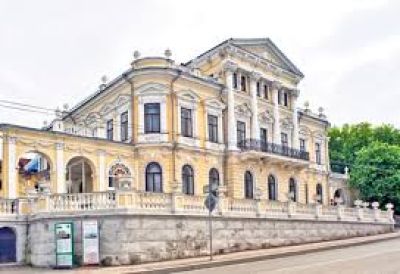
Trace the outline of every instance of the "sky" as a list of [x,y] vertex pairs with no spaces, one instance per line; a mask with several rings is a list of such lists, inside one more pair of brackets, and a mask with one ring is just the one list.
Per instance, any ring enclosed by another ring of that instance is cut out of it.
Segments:
[[[299,86],[301,107],[306,100],[315,112],[322,105],[331,123],[337,125],[366,121],[374,124],[389,123],[400,128],[400,5],[400,1],[393,0],[325,1],[301,0],[259,1],[211,0],[186,1],[180,0],[107,0],[30,1],[10,0],[0,0],[0,100],[10,100],[54,109],[67,103],[72,106],[97,90],[103,75],[111,79],[128,69],[133,58],[133,51],[138,50],[142,56],[162,56],[166,48],[172,49],[172,57],[178,63],[185,62],[228,38],[250,38],[269,37],[305,75]],[[51,121],[53,117],[47,114],[25,112],[6,108],[0,102],[0,122],[37,127],[41,127],[44,121]]]

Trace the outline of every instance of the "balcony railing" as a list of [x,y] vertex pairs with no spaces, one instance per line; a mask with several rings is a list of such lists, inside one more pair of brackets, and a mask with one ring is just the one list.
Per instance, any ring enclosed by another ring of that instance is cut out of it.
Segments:
[[250,150],[257,151],[271,153],[283,156],[309,161],[309,152],[303,151],[293,148],[286,146],[273,143],[265,142],[255,139],[248,139],[237,143],[239,148],[243,151],[252,151]]

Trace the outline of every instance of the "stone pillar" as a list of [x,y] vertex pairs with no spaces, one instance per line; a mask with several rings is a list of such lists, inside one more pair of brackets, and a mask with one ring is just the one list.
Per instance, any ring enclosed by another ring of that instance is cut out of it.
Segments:
[[315,204],[315,211],[316,219],[319,219],[322,215],[322,205],[320,204]]
[[12,199],[18,198],[17,197],[17,179],[16,168],[17,170],[16,161],[17,163],[16,154],[16,137],[10,137],[10,135],[7,139],[8,151],[8,168],[7,172],[8,176],[8,185],[7,190],[8,188],[7,198]]
[[98,191],[106,191],[107,189],[107,187],[105,179],[106,174],[105,159],[105,152],[102,150],[98,151],[99,170],[98,181],[99,182]]
[[293,117],[293,126],[292,143],[292,147],[296,149],[299,149],[299,128],[298,119],[297,104],[297,100],[299,93],[299,91],[298,90],[294,90],[292,93],[292,99]]
[[276,81],[275,80],[272,84],[272,98],[274,106],[274,112],[273,110],[274,116],[273,136],[273,143],[280,145],[281,144],[281,140],[280,119],[279,107],[278,98],[278,91],[281,87],[280,83]]
[[257,87],[257,81],[261,78],[261,74],[256,72],[252,72],[250,76],[250,83],[251,103],[252,116],[251,125],[251,139],[258,140],[260,139],[260,130],[258,114],[258,108]]
[[57,143],[56,146],[56,187],[57,193],[65,193],[67,192],[65,178],[64,156],[64,144],[62,143]]
[[233,85],[233,72],[237,70],[237,66],[235,63],[228,61],[230,62],[225,63],[224,67],[226,76],[226,82],[228,102],[227,106],[228,110],[228,121],[227,125],[228,135],[228,150],[237,150],[237,134],[235,114],[235,97]]

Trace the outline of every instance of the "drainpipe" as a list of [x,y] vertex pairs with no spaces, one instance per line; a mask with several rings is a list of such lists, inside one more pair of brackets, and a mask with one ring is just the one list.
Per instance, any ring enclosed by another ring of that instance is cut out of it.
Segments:
[[182,70],[178,70],[178,74],[173,78],[170,85],[171,103],[172,111],[171,109],[172,127],[172,176],[172,180],[174,184],[175,187],[176,185],[176,149],[177,145],[175,127],[175,122],[174,118],[175,116],[174,107],[177,106],[176,98],[176,94],[174,91],[174,84],[182,74]]
[[131,127],[131,143],[134,144],[134,133],[135,129],[134,124],[134,85],[133,81],[129,79],[126,73],[125,72],[122,76],[124,80],[130,84],[131,100],[131,110],[130,108],[131,114],[130,116],[131,122],[129,126]]

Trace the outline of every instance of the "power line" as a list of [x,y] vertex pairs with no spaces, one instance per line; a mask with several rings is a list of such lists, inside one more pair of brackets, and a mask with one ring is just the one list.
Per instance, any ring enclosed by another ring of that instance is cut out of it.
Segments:
[[24,108],[22,107],[12,106],[1,104],[0,103],[0,107],[4,108],[8,108],[10,109],[22,111],[34,113],[38,113],[48,115],[54,115],[54,112],[51,113],[47,111],[36,110]]
[[53,109],[30,104],[22,103],[17,102],[8,100],[0,99],[0,103],[4,103],[14,105],[25,107],[37,109],[41,109],[46,111],[50,111],[54,112],[58,110],[57,109]]

